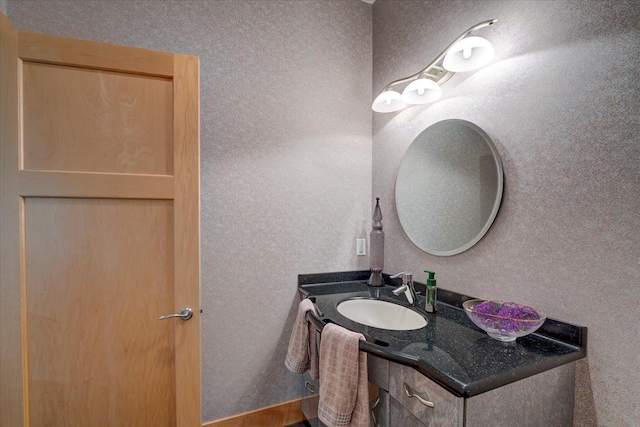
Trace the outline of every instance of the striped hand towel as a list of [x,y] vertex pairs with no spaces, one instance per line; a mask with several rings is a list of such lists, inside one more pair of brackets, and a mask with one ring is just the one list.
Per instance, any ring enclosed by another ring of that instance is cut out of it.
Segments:
[[353,332],[334,324],[329,323],[324,327],[321,335],[320,352],[320,395],[318,411],[318,418],[330,427],[369,427],[370,419],[368,392],[368,384],[367,361],[366,353],[359,351],[359,341],[365,339],[362,334]]
[[310,369],[310,374],[313,379],[318,379],[318,357],[316,349],[316,338],[315,327],[307,322],[305,314],[309,311],[315,312],[312,301],[308,299],[303,299],[299,305],[297,315],[290,338],[287,355],[285,361],[285,365],[289,371],[296,373],[303,373]]

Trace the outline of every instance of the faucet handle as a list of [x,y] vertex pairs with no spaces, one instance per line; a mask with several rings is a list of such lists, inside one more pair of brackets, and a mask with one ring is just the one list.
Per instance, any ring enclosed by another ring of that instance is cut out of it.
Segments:
[[389,277],[392,278],[397,278],[402,276],[402,285],[392,291],[393,294],[397,296],[402,293],[404,293],[409,303],[414,307],[417,303],[417,297],[412,278],[412,273],[406,272],[402,272],[397,274]]

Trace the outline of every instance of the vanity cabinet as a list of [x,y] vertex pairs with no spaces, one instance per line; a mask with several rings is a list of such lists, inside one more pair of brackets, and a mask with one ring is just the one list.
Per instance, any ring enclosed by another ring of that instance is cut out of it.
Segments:
[[464,399],[455,396],[434,382],[411,367],[406,366],[396,363],[390,363],[389,372],[389,395],[425,425],[443,427],[463,427],[464,405]]
[[[575,361],[471,397],[458,397],[412,367],[391,361],[368,353],[368,381],[378,388],[378,400],[373,410],[372,427],[510,427],[515,425],[522,427],[564,427],[573,425]],[[303,410],[311,427],[325,427],[317,418],[319,384],[306,373],[304,377]]]
[[586,356],[587,328],[550,318],[534,333],[510,343],[500,342],[489,337],[469,320],[461,304],[472,297],[441,289],[438,293],[439,312],[426,315],[428,321],[425,327],[414,330],[385,330],[358,323],[340,314],[336,307],[347,298],[363,298],[397,301],[393,291],[399,283],[372,288],[365,283],[371,271],[358,271],[299,275],[298,281],[301,298],[311,297],[321,313],[317,316],[308,316],[309,321],[320,331],[326,323],[331,322],[364,335],[366,340],[360,341],[360,350],[368,354],[368,380],[377,387],[379,400],[374,412],[377,427],[499,427],[503,426],[538,427],[565,427],[573,424],[575,362]]
[[[574,399],[575,361],[561,366],[469,398],[457,397],[413,368],[369,355],[369,371],[376,371],[369,379],[380,388],[376,420],[376,427],[505,427],[515,425],[525,427],[563,427],[572,426]],[[387,366],[387,377],[382,373]]]

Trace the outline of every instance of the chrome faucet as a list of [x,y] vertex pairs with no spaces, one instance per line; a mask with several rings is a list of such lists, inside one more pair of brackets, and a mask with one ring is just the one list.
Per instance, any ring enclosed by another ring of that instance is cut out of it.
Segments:
[[412,273],[406,272],[402,272],[397,274],[389,277],[392,279],[402,277],[402,285],[392,291],[395,296],[400,295],[403,291],[409,303],[410,304],[415,307],[419,307],[418,299],[416,293],[412,276]]

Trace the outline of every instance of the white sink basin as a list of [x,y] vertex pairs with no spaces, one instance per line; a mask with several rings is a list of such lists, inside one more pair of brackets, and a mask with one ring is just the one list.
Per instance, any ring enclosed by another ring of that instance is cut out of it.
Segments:
[[422,328],[427,324],[426,319],[415,311],[406,307],[391,302],[374,299],[360,298],[355,298],[340,302],[336,307],[339,313],[351,320],[361,324],[387,330],[413,330]]

